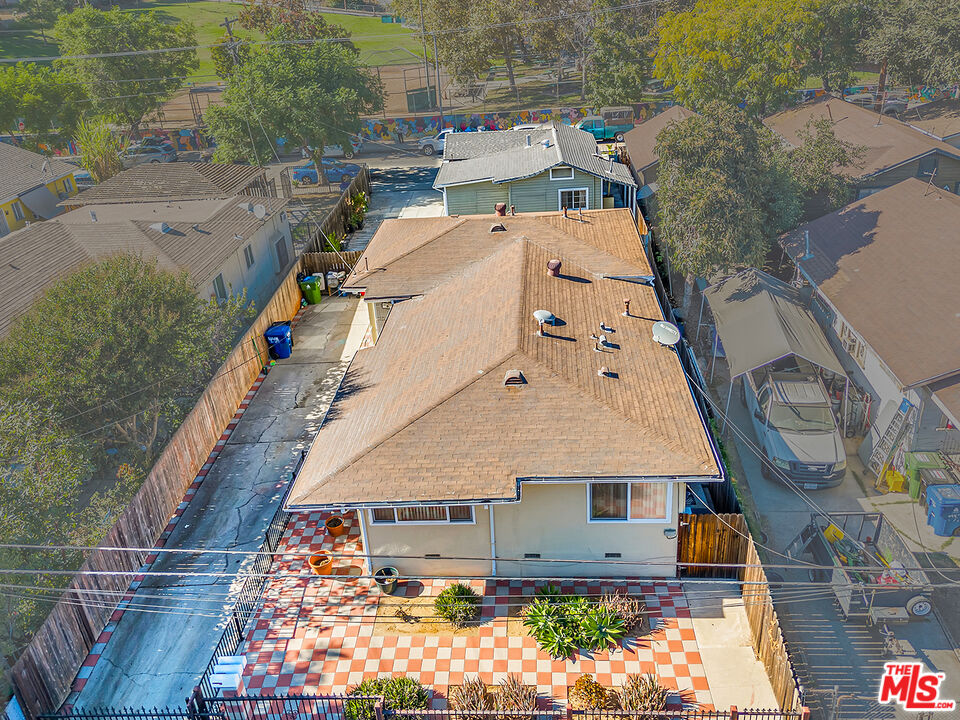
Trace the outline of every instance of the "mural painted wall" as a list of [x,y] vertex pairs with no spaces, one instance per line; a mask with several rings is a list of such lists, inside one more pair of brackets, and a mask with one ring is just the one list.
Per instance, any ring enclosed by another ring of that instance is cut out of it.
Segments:
[[[56,136],[50,136],[38,143],[33,136],[15,134],[0,137],[0,141],[6,142],[42,153],[57,156],[76,156],[79,151],[77,146],[72,140]],[[154,130],[140,131],[137,139],[156,137],[168,140],[179,151],[199,150],[208,147],[211,143],[196,129]]]

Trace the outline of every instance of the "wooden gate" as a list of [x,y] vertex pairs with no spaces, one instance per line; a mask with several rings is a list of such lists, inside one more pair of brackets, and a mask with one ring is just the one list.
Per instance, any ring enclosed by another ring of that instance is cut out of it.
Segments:
[[697,563],[722,563],[734,565],[745,563],[749,533],[743,514],[729,514],[707,514],[701,515],[683,514],[679,515],[678,569],[681,577],[695,577],[740,579],[742,570],[737,567],[697,567]]

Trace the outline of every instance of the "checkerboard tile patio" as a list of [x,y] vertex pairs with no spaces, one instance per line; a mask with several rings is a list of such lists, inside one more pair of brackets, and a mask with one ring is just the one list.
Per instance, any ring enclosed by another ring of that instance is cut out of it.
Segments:
[[[371,580],[363,578],[362,545],[355,516],[347,514],[348,533],[335,539],[324,530],[325,513],[306,513],[293,516],[277,552],[326,553],[338,555],[332,576],[290,577],[308,571],[306,555],[284,558],[273,565],[280,576],[270,581],[241,651],[246,655],[245,687],[250,694],[342,693],[367,677],[407,675],[434,689],[434,706],[444,707],[447,688],[475,675],[492,685],[510,673],[520,675],[525,684],[536,685],[542,698],[564,703],[568,689],[582,673],[591,673],[603,686],[620,686],[628,674],[654,672],[671,691],[673,703],[712,708],[712,700],[682,585],[668,580],[564,582],[560,588],[567,593],[596,595],[619,590],[644,598],[653,632],[626,641],[622,649],[578,655],[575,659],[556,660],[538,649],[533,637],[508,635],[505,619],[510,605],[532,595],[542,582],[482,580],[467,581],[484,597],[480,618],[485,619],[476,636],[387,634],[373,634],[380,592]],[[420,582],[402,582],[396,593],[429,601],[451,582],[427,580]]]

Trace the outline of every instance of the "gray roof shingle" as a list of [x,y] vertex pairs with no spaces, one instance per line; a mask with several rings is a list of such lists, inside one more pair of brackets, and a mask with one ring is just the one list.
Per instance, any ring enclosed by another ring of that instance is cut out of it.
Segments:
[[145,164],[133,167],[83,192],[69,200],[69,206],[80,206],[94,204],[144,202],[160,199],[174,201],[208,199],[222,199],[235,196],[265,174],[265,169],[249,165],[190,162],[156,163]]
[[41,155],[5,142],[0,141],[0,202],[19,196],[35,188],[71,174],[79,168],[56,158],[48,158]]

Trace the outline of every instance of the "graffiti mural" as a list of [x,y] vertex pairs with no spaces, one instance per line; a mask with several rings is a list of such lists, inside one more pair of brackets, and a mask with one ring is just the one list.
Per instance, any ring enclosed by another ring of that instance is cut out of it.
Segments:
[[[924,103],[957,96],[960,87],[956,86],[945,88],[937,88],[930,86],[900,87],[889,87],[887,91],[899,97],[903,97],[909,102],[915,102]],[[846,88],[843,91],[844,97],[869,93],[876,93],[878,89],[878,84],[865,84]],[[800,91],[802,102],[825,96],[826,92],[822,89],[807,89]]]

